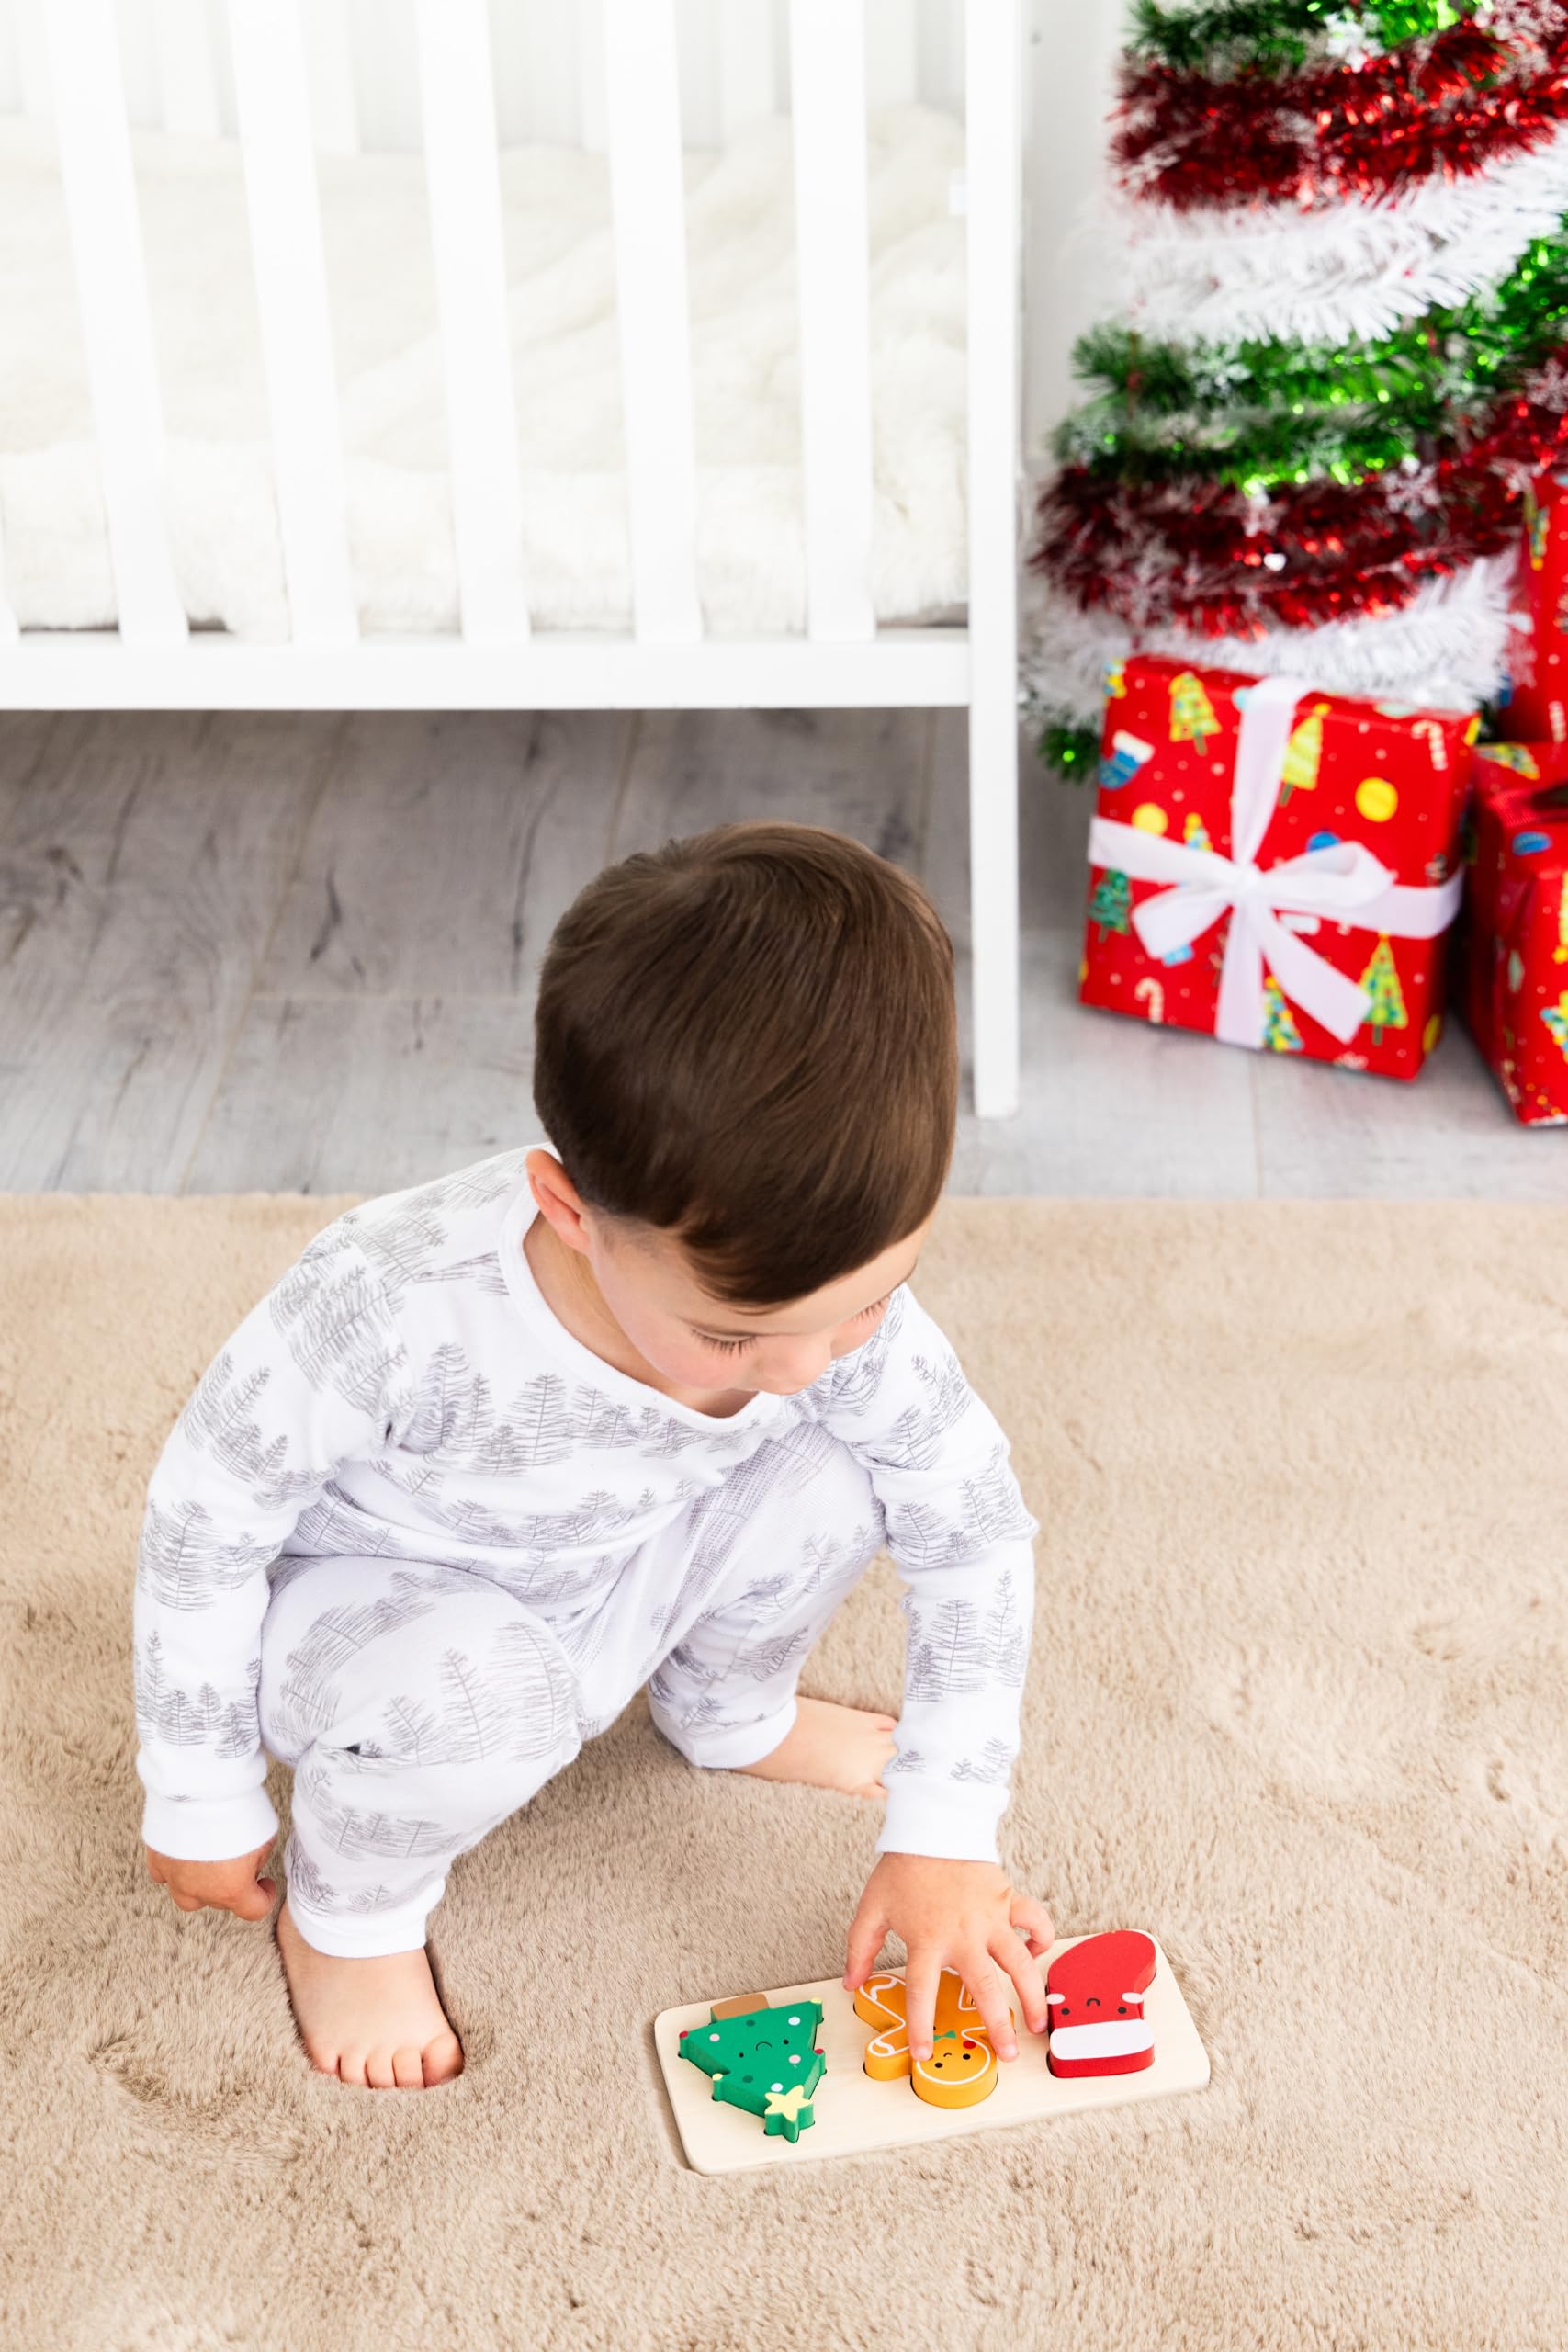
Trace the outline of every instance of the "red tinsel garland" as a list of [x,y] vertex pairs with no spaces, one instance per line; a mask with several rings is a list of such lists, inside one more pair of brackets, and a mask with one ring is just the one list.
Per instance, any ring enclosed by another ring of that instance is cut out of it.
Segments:
[[1145,62],[1128,64],[1122,81],[1123,124],[1111,151],[1130,187],[1179,208],[1328,195],[1372,195],[1433,174],[1467,175],[1539,142],[1568,116],[1568,5],[1543,13],[1540,47],[1524,58],[1468,20],[1414,50],[1399,50],[1364,63],[1277,80],[1254,75],[1221,82]]
[[1081,468],[1067,469],[1043,494],[1037,510],[1043,537],[1030,562],[1086,607],[1103,606],[1134,627],[1157,617],[1210,636],[1257,637],[1269,628],[1317,626],[1335,619],[1387,615],[1407,604],[1424,580],[1447,574],[1510,543],[1519,532],[1519,490],[1568,444],[1568,345],[1528,382],[1498,403],[1481,436],[1449,451],[1425,470],[1417,512],[1401,510],[1398,475],[1353,487],[1321,481],[1280,493],[1259,507],[1226,486],[1200,483],[1116,488]]

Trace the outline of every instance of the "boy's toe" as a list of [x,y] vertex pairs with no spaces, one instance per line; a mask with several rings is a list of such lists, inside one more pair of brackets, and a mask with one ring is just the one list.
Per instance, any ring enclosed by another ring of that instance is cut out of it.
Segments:
[[423,2081],[426,2086],[455,2077],[462,2071],[464,2063],[462,2049],[456,2035],[448,2031],[435,2037],[425,2046],[423,2055]]
[[402,2088],[422,2088],[425,2086],[422,2053],[418,2045],[403,2045],[393,2052],[391,2061],[392,2071],[396,2086]]

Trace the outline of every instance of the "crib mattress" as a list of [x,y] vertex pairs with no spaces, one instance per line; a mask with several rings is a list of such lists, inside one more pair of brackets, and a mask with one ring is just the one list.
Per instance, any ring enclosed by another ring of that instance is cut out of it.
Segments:
[[[685,157],[700,597],[708,631],[727,635],[800,630],[806,618],[791,147],[788,121],[770,117],[719,152]],[[166,505],[173,560],[188,618],[256,641],[288,638],[288,623],[240,160],[235,143],[137,131],[133,142],[167,442]],[[605,159],[561,147],[503,149],[500,159],[530,615],[538,628],[629,628],[631,606],[613,252]],[[355,593],[365,631],[455,632],[458,617],[441,360],[422,157],[383,153],[318,159]],[[875,468],[872,594],[882,621],[945,618],[964,595],[964,226],[950,202],[963,129],[944,112],[906,106],[870,116],[871,354]],[[0,125],[0,298],[12,331],[0,384],[0,535],[6,591],[22,627],[112,627],[117,612],[64,206],[50,128],[13,119]]]

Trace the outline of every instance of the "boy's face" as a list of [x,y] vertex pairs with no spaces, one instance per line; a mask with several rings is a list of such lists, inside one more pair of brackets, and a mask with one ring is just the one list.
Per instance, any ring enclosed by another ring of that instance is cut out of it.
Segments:
[[589,1306],[591,1291],[642,1359],[666,1379],[687,1388],[717,1392],[735,1387],[789,1395],[813,1385],[834,1360],[864,1343],[878,1328],[891,1293],[911,1275],[935,1216],[872,1261],[787,1306],[752,1313],[718,1303],[700,1287],[672,1238],[648,1227],[629,1237],[581,1202],[558,1160],[536,1150],[526,1163],[536,1198],[554,1235],[575,1253],[574,1267]]

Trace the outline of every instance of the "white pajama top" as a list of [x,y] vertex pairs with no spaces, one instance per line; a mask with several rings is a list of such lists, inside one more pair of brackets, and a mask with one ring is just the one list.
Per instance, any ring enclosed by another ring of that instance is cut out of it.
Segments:
[[214,1860],[251,1852],[276,1832],[259,1729],[260,1631],[270,1596],[269,1566],[281,1556],[373,1555],[496,1572],[581,1656],[586,1684],[614,1623],[627,1560],[705,1489],[723,1483],[789,1417],[807,1417],[844,1443],[865,1468],[885,1516],[886,1546],[908,1586],[905,1692],[878,1849],[993,1860],[1014,1757],[1033,1606],[1033,1518],[1023,1503],[1004,1432],[907,1283],[897,1288],[875,1332],[795,1396],[757,1393],[738,1414],[716,1419],[609,1365],[567,1329],[539,1292],[522,1244],[536,1208],[524,1161],[538,1139],[447,1176],[357,1205],[323,1230],[235,1329],[183,1408],[150,1479],[133,1596],[134,1687],[145,1843],[169,1856]]

